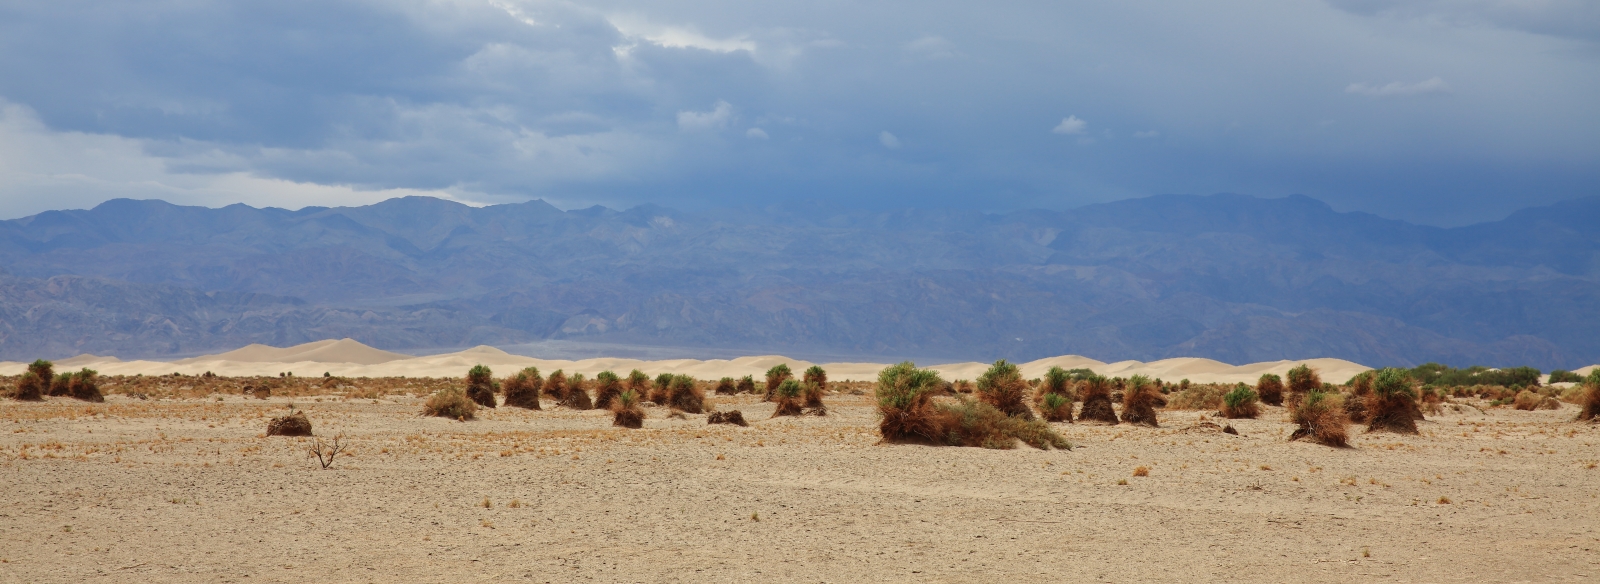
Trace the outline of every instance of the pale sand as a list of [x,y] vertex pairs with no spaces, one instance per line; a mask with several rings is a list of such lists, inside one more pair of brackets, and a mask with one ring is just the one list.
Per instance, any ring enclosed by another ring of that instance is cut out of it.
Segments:
[[324,472],[305,456],[305,439],[262,437],[267,417],[285,413],[288,399],[254,400],[232,395],[173,401],[140,401],[114,394],[105,405],[54,398],[45,403],[0,403],[0,582],[624,582],[875,581],[918,582],[1161,581],[1165,582],[1594,581],[1600,578],[1600,426],[1570,422],[1576,410],[1521,412],[1469,401],[1421,423],[1422,436],[1354,433],[1350,450],[1286,441],[1285,410],[1269,406],[1261,420],[1235,421],[1241,437],[1199,425],[1201,413],[1163,411],[1161,429],[1057,424],[1080,449],[1053,451],[878,445],[870,396],[833,395],[831,416],[766,420],[773,408],[748,396],[715,399],[721,409],[743,409],[753,427],[706,426],[702,415],[674,421],[652,407],[644,430],[613,429],[605,412],[493,410],[472,423],[420,417],[418,397],[359,400],[295,398],[323,437],[343,431],[352,451]]
[[[559,369],[591,375],[607,370],[624,374],[636,368],[654,376],[662,373],[685,374],[704,379],[753,375],[759,380],[771,366],[786,362],[796,374],[814,363],[780,356],[743,357],[730,360],[672,360],[650,361],[616,358],[572,360],[547,360],[509,354],[493,347],[481,346],[454,353],[417,357],[377,350],[349,339],[327,340],[286,348],[253,345],[230,352],[175,361],[121,361],[115,358],[82,355],[57,362],[58,369],[89,367],[107,375],[158,375],[176,372],[194,376],[208,371],[222,376],[274,376],[286,372],[299,376],[320,376],[325,373],[350,377],[459,377],[477,363],[491,367],[501,377],[531,365],[546,373]],[[1061,356],[1019,364],[1024,377],[1039,378],[1051,367],[1087,368],[1108,376],[1144,375],[1172,382],[1188,379],[1195,383],[1255,383],[1264,372],[1282,375],[1301,363],[1316,368],[1326,382],[1341,383],[1370,367],[1344,360],[1324,358],[1256,363],[1237,366],[1202,358],[1176,358],[1149,362],[1121,361],[1110,364],[1080,356]],[[823,363],[830,379],[844,381],[874,381],[886,363]],[[948,380],[975,380],[991,364],[968,362],[929,366]],[[26,368],[24,363],[4,362],[0,364],[0,374],[16,375]]]

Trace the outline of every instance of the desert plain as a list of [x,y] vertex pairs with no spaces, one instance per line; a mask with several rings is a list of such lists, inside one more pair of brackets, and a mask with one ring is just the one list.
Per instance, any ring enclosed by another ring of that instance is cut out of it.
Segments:
[[[1267,406],[1257,420],[1224,420],[1207,411],[1161,409],[1159,428],[1083,423],[1052,424],[1074,447],[1069,450],[1006,450],[880,443],[870,382],[836,382],[826,398],[830,415],[770,418],[774,406],[755,395],[711,396],[716,410],[742,410],[750,426],[707,425],[705,415],[670,416],[665,408],[648,407],[644,429],[612,427],[610,412],[567,410],[546,399],[540,412],[500,406],[466,422],[418,415],[431,388],[451,380],[334,378],[262,399],[237,391],[247,379],[151,376],[141,382],[160,391],[121,391],[109,380],[104,404],[52,397],[42,402],[0,401],[0,582],[316,582],[1173,581],[1286,582],[1600,581],[1600,425],[1574,422],[1575,406],[1523,412],[1472,398],[1450,399],[1410,436],[1351,429],[1350,449],[1287,440],[1293,427],[1282,408]],[[313,421],[315,438],[265,436],[266,422],[294,410]],[[337,436],[345,449],[326,470],[307,449]]]

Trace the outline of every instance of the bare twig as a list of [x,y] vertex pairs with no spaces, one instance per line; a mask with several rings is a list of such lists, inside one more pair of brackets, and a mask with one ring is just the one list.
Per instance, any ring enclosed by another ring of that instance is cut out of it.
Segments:
[[315,457],[319,462],[322,469],[329,469],[333,463],[336,456],[343,450],[345,445],[341,444],[342,434],[334,436],[331,444],[326,444],[319,438],[315,439],[313,443],[309,448],[309,454]]

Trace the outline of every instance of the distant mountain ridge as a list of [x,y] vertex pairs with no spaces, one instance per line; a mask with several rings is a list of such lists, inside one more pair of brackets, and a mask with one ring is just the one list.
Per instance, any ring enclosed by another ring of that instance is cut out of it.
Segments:
[[913,356],[984,360],[1078,354],[1104,360],[1202,357],[1236,363],[1331,356],[1376,366],[1426,362],[1574,368],[1600,359],[1600,235],[1600,197],[1519,211],[1501,221],[1448,229],[1337,211],[1314,199],[1166,195],[1053,211],[996,214],[920,209],[871,212],[798,205],[688,213],[646,204],[622,212],[599,207],[564,212],[541,201],[477,208],[423,196],[395,199],[364,207],[283,209],[181,207],[158,201],[113,200],[89,210],[55,211],[0,223],[0,360],[92,353],[133,357],[190,354],[259,342],[279,346],[344,336],[390,351],[560,339],[667,346],[746,347],[753,351],[818,350],[875,358]]

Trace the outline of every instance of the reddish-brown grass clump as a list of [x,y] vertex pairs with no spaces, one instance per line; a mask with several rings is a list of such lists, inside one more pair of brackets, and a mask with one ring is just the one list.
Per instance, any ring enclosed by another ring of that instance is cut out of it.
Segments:
[[1581,400],[1582,408],[1577,419],[1581,421],[1595,421],[1600,420],[1600,367],[1589,373],[1584,384],[1586,388]]
[[791,378],[779,384],[773,393],[777,406],[772,417],[787,416],[799,416],[804,412],[801,403],[803,388],[799,382]]
[[738,380],[737,385],[737,393],[755,393],[756,389],[755,382],[752,375],[747,375]]
[[1070,373],[1059,367],[1051,367],[1039,385],[1035,395],[1035,404],[1040,410],[1041,415],[1047,422],[1073,422],[1073,405],[1074,399]]
[[497,388],[492,378],[492,371],[486,366],[479,364],[470,369],[467,376],[467,382],[466,395],[479,406],[491,408],[496,407],[495,393]]
[[1071,449],[1070,443],[1057,433],[1045,421],[1008,415],[988,403],[961,397],[956,403],[935,404],[937,423],[946,445],[977,447],[996,449],[1012,449],[1019,440],[1038,449]]
[[803,375],[802,384],[816,384],[822,391],[826,391],[828,387],[827,375],[824,369],[818,365],[813,365],[804,371]]
[[1336,447],[1347,447],[1347,432],[1348,420],[1345,415],[1337,393],[1325,392],[1319,389],[1305,394],[1297,407],[1291,411],[1291,421],[1299,426],[1290,436],[1291,441],[1307,438],[1320,444]]
[[505,405],[509,406],[535,410],[542,410],[539,397],[544,382],[537,367],[528,367],[509,378],[504,382]]
[[1347,417],[1353,423],[1364,423],[1368,422],[1367,403],[1370,398],[1375,377],[1375,372],[1369,370],[1356,375],[1348,383],[1349,393],[1348,398],[1343,401]]
[[1223,396],[1220,412],[1226,419],[1253,419],[1259,415],[1258,398],[1257,393],[1242,382],[1233,389]]
[[46,385],[33,371],[27,371],[20,376],[16,386],[9,396],[14,399],[22,401],[41,401],[45,392]]
[[72,374],[63,372],[56,375],[46,393],[52,397],[62,397],[69,396],[71,392],[70,388],[72,380]]
[[650,379],[648,375],[637,369],[632,369],[628,375],[624,383],[625,389],[633,391],[638,398],[642,401],[647,401],[650,385]]
[[1543,396],[1528,390],[1524,389],[1517,394],[1513,400],[1514,409],[1526,411],[1534,411],[1538,408],[1543,398]]
[[766,393],[764,399],[766,401],[771,401],[775,400],[777,388],[781,385],[783,381],[791,379],[793,375],[791,370],[787,364],[779,364],[769,369],[766,373]]
[[732,395],[738,393],[737,385],[735,381],[732,377],[722,377],[717,383],[714,389],[715,395]]
[[631,390],[623,390],[611,400],[610,410],[614,413],[613,425],[626,428],[635,429],[641,428],[645,415],[644,409],[640,406],[637,395]]
[[575,373],[569,380],[567,389],[557,405],[577,410],[588,410],[596,408],[585,386],[586,382],[582,373]]
[[995,362],[977,381],[977,393],[980,400],[1007,415],[1033,420],[1033,414],[1025,402],[1029,387],[1016,366],[1002,359]]
[[286,416],[272,418],[267,427],[267,436],[312,436],[312,425],[304,412],[296,412]]
[[670,407],[684,412],[698,414],[703,413],[705,409],[705,395],[698,385],[693,377],[686,375],[674,375],[669,385],[667,403]]
[[1119,421],[1111,401],[1111,381],[1103,376],[1093,374],[1085,377],[1080,385],[1080,393],[1083,403],[1078,417],[1079,421],[1093,421],[1116,425]]
[[1412,379],[1404,369],[1386,368],[1376,374],[1371,395],[1368,398],[1367,408],[1368,417],[1368,431],[1386,431],[1410,434],[1418,433],[1413,413],[1417,408],[1416,402],[1417,392]]
[[69,382],[67,395],[76,399],[97,403],[106,401],[98,385],[98,373],[91,369],[85,368],[77,372],[71,373]]
[[615,373],[609,371],[603,371],[596,375],[596,386],[594,402],[594,408],[612,410],[612,404],[624,391],[621,379]]
[[551,397],[559,402],[565,399],[568,388],[568,379],[564,371],[559,369],[549,375],[543,384],[542,391],[545,395]]
[[875,392],[878,412],[880,417],[879,430],[883,441],[890,443],[905,442],[938,443],[942,441],[943,435],[936,420],[931,397],[944,384],[935,372],[918,368],[908,361],[887,368],[880,372]]
[[1256,391],[1261,402],[1268,405],[1279,406],[1283,405],[1283,396],[1284,386],[1281,378],[1275,374],[1268,373],[1262,375],[1258,380]]
[[1301,400],[1312,391],[1322,390],[1322,383],[1316,370],[1304,364],[1291,368],[1287,373],[1287,382],[1285,401],[1288,408],[1292,409],[1296,408]]
[[667,405],[670,393],[670,388],[674,375],[667,373],[663,373],[656,377],[649,392],[647,401],[660,405]]
[[740,410],[732,410],[723,412],[711,412],[707,418],[707,424],[729,424],[744,427],[748,425]]
[[1160,393],[1157,385],[1148,378],[1141,375],[1135,375],[1128,380],[1127,387],[1124,392],[1123,407],[1121,421],[1125,423],[1159,427],[1154,407],[1165,404],[1165,400]]

